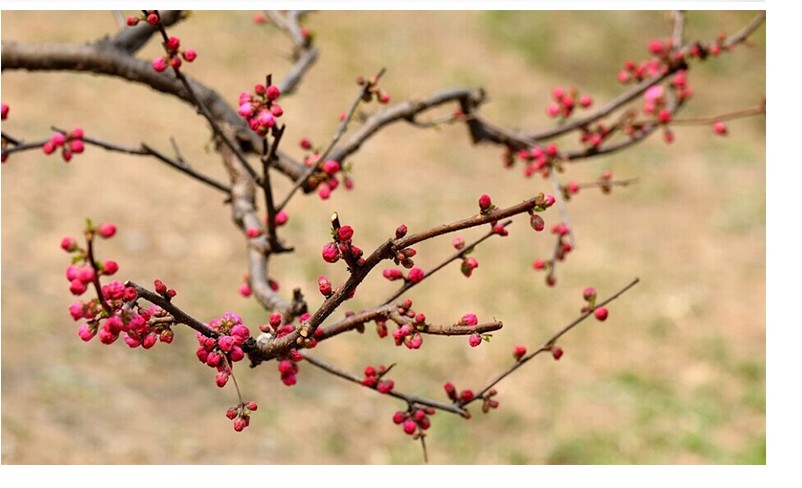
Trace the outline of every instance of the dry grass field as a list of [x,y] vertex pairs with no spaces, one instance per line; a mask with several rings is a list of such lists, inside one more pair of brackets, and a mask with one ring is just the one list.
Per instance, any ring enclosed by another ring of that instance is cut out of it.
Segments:
[[[536,235],[520,217],[507,238],[490,240],[476,251],[480,266],[469,280],[454,267],[408,296],[433,321],[450,322],[467,312],[506,324],[488,343],[471,349],[464,338],[426,338],[423,348],[412,352],[369,334],[344,336],[315,350],[318,356],[356,373],[367,364],[393,363],[396,388],[445,400],[441,384],[448,379],[463,387],[482,385],[510,363],[514,345],[535,346],[578,315],[583,288],[594,285],[604,297],[638,276],[642,283],[612,305],[607,322],[588,321],[560,341],[566,353],[559,362],[539,357],[499,386],[500,408],[484,416],[476,407],[469,422],[448,413],[435,414],[427,443],[432,464],[764,464],[766,457],[765,318],[766,197],[765,120],[761,117],[731,121],[727,137],[716,137],[708,127],[676,127],[676,141],[668,146],[657,136],[628,151],[572,165],[564,178],[587,182],[607,170],[640,183],[608,194],[583,190],[568,206],[578,245],[558,272],[558,286],[549,289],[530,263],[551,250],[552,237]],[[119,277],[149,284],[157,276],[179,291],[175,303],[205,321],[236,310],[251,327],[266,321],[264,309],[236,292],[246,271],[245,247],[219,194],[156,162],[89,148],[68,165],[35,151],[12,156],[2,169],[2,464],[400,464],[421,462],[421,450],[390,419],[403,405],[302,364],[296,387],[283,387],[274,364],[237,369],[241,388],[261,405],[247,431],[235,434],[224,413],[237,399],[232,388],[217,389],[212,371],[195,360],[195,333],[179,328],[174,343],[145,351],[81,341],[66,308],[74,301],[63,275],[69,257],[58,247],[62,235],[78,235],[86,217],[118,223],[118,237],[100,244],[100,256],[119,260]],[[296,95],[283,100],[286,150],[300,157],[297,141],[307,136],[320,145],[329,140],[355,92],[354,76],[388,68],[382,83],[396,101],[419,98],[447,86],[485,87],[490,100],[482,113],[512,129],[544,128],[551,123],[544,112],[553,86],[574,86],[603,103],[621,90],[614,78],[625,60],[646,58],[649,39],[670,33],[669,17],[663,12],[342,12],[311,13],[308,20],[322,54]],[[345,271],[319,259],[332,210],[356,229],[358,243],[367,250],[386,239],[401,222],[415,231],[471,215],[482,192],[504,207],[551,188],[545,179],[523,177],[520,168],[504,170],[498,147],[472,146],[463,127],[448,126],[432,131],[397,124],[374,138],[352,158],[355,188],[321,203],[315,196],[298,198],[289,206],[290,222],[281,234],[298,252],[275,259],[271,272],[286,290],[303,287],[313,307],[320,302],[314,286],[320,273],[342,281]],[[129,145],[145,142],[168,152],[171,135],[197,168],[223,179],[224,173],[213,153],[207,152],[207,125],[189,107],[146,88],[87,74],[3,72],[1,99],[12,107],[2,131],[31,141],[46,136],[50,126],[83,127],[88,135]],[[232,100],[270,72],[279,79],[289,68],[289,43],[275,28],[253,24],[251,12],[197,12],[170,31],[200,55],[186,70]],[[766,92],[765,26],[748,46],[694,67],[689,78],[696,92],[683,117],[706,116],[758,105]],[[82,43],[116,31],[111,12],[3,12],[2,40]],[[688,12],[688,38],[709,39],[741,28],[753,12]],[[350,309],[366,308],[396,288],[378,277],[363,284]],[[420,246],[418,264],[427,269],[450,252],[450,237]],[[152,41],[140,55],[154,57],[160,48]],[[278,194],[290,188],[282,179]],[[469,240],[482,231],[462,233]]]

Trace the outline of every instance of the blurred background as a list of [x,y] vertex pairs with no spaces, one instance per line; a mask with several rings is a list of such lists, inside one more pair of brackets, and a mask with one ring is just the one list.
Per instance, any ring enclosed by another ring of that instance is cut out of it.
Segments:
[[[604,298],[638,275],[642,283],[611,305],[607,322],[588,321],[562,339],[563,359],[539,357],[498,386],[500,407],[484,416],[475,406],[470,420],[439,412],[426,439],[432,464],[765,464],[765,119],[758,117],[730,122],[728,137],[715,136],[708,126],[675,127],[676,142],[667,146],[658,135],[632,150],[571,165],[562,180],[593,181],[605,170],[640,183],[605,194],[583,189],[568,205],[578,245],[559,269],[557,286],[549,289],[530,264],[552,251],[552,235],[536,235],[520,217],[505,238],[493,238],[474,253],[481,266],[466,280],[455,265],[408,296],[432,322],[454,322],[467,311],[506,324],[489,342],[472,349],[464,338],[425,337],[422,349],[412,352],[372,333],[345,335],[313,351],[320,357],[357,374],[367,365],[398,363],[391,375],[399,390],[445,400],[441,385],[448,379],[461,388],[479,388],[509,364],[514,345],[535,347],[578,315],[584,287],[595,286]],[[296,464],[394,464],[422,462],[421,449],[390,418],[405,405],[302,364],[296,387],[283,387],[274,363],[235,369],[243,394],[261,405],[245,433],[235,433],[224,411],[238,400],[232,387],[216,388],[213,371],[195,360],[195,334],[178,326],[174,343],[147,350],[82,342],[66,308],[74,301],[63,273],[70,259],[58,246],[63,235],[79,236],[85,217],[118,223],[118,236],[99,245],[99,257],[120,262],[118,278],[150,283],[157,276],[179,292],[175,303],[204,322],[234,310],[253,328],[267,319],[263,308],[237,293],[246,270],[245,247],[219,194],[152,160],[123,156],[91,147],[67,164],[36,151],[11,156],[2,169],[2,456],[3,464]],[[423,97],[443,87],[485,87],[490,98],[482,113],[509,129],[534,130],[554,124],[544,113],[554,86],[575,87],[602,104],[623,90],[614,78],[626,59],[645,59],[649,40],[671,34],[670,14],[662,12],[398,12],[317,12],[306,19],[322,54],[296,95],[284,99],[284,149],[300,158],[300,138],[326,145],[357,90],[354,78],[388,68],[381,84],[396,101]],[[523,177],[521,168],[503,169],[500,147],[472,146],[462,126],[425,130],[399,124],[383,131],[352,157],[355,190],[335,192],[329,201],[300,196],[289,205],[290,221],[280,234],[298,252],[275,259],[270,272],[285,292],[303,287],[312,307],[320,303],[314,284],[321,273],[341,283],[346,273],[318,258],[332,210],[356,229],[355,242],[371,250],[403,222],[414,232],[474,213],[478,194],[489,193],[497,205],[507,206],[551,188],[546,179]],[[2,131],[26,140],[48,137],[51,127],[83,127],[87,135],[132,146],[145,142],[169,153],[172,135],[194,167],[224,180],[224,172],[208,145],[207,125],[188,106],[141,86],[84,74],[3,71],[1,100],[12,107]],[[253,23],[253,12],[198,12],[168,31],[200,54],[185,70],[232,101],[270,73],[278,80],[289,70],[290,42],[274,27]],[[688,78],[696,93],[681,117],[709,116],[758,105],[765,94],[765,27],[744,47],[694,66]],[[2,41],[85,43],[116,32],[112,12],[3,12]],[[687,38],[708,41],[741,28],[754,13],[716,11],[687,13]],[[396,288],[379,277],[364,283],[348,309],[368,308]],[[419,246],[417,263],[426,270],[451,253],[450,236]],[[139,55],[151,60],[161,49],[153,40]],[[279,196],[290,187],[283,179],[277,183]],[[545,214],[548,226],[558,220],[557,212]],[[461,233],[469,241],[483,230]]]

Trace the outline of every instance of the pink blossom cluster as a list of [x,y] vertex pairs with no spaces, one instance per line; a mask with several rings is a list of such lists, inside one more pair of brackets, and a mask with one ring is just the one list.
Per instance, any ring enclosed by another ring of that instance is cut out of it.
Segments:
[[55,132],[48,141],[43,144],[42,149],[45,154],[49,155],[53,153],[58,149],[61,148],[62,157],[65,162],[69,162],[72,158],[74,154],[79,154],[83,152],[85,147],[83,142],[84,132],[82,128],[77,127],[72,130],[65,133],[59,132]]
[[388,268],[383,270],[382,275],[384,278],[390,281],[403,280],[406,282],[414,284],[422,281],[425,277],[425,271],[417,267],[412,267],[405,277],[403,272],[396,268]]
[[[105,344],[113,344],[122,334],[125,343],[132,348],[142,346],[145,350],[153,347],[157,341],[168,343],[173,341],[173,333],[170,322],[161,321],[151,322],[151,317],[164,315],[164,311],[155,306],[145,309],[135,304],[138,294],[135,288],[116,280],[100,286],[99,276],[111,276],[119,270],[118,264],[113,260],[90,262],[88,252],[80,247],[74,237],[66,236],[61,241],[61,248],[73,255],[72,264],[66,269],[66,277],[70,282],[70,289],[73,294],[79,296],[86,292],[90,283],[100,287],[100,297],[75,302],[69,306],[69,313],[75,321],[86,320],[79,328],[78,335],[83,341],[88,341],[97,335],[100,341]],[[116,233],[116,225],[108,223],[95,227],[90,223],[87,232],[90,236],[98,235],[103,238],[113,237]]]
[[319,148],[313,147],[312,143],[307,137],[300,140],[300,147],[309,153],[303,157],[303,164],[309,167],[316,166],[319,171],[310,178],[310,183],[317,191],[318,196],[323,200],[330,198],[332,192],[340,188],[340,183],[347,190],[353,189],[354,184],[348,173],[349,173],[347,166],[338,161],[331,159],[321,161],[321,154]]
[[437,412],[434,408],[430,407],[416,408],[412,407],[405,412],[401,411],[397,411],[393,416],[393,420],[394,424],[402,426],[404,432],[409,435],[413,436],[413,438],[417,438],[424,434],[421,433],[430,428],[431,424],[429,417]]
[[557,117],[564,118],[569,117],[577,106],[586,109],[593,105],[593,100],[591,96],[586,94],[582,95],[574,88],[568,89],[561,87],[555,87],[552,91],[552,101],[547,107],[546,111],[549,116],[553,118]]
[[452,382],[448,381],[443,386],[446,393],[449,399],[453,402],[461,404],[464,404],[474,399],[474,392],[470,389],[465,389],[458,392],[456,388]]
[[250,425],[250,416],[251,412],[256,411],[259,405],[252,401],[250,402],[243,402],[228,409],[226,413],[226,417],[234,422],[233,427],[235,431],[240,432]]
[[182,58],[187,62],[192,63],[197,57],[197,52],[193,49],[189,48],[182,50],[180,48],[180,38],[171,35],[163,44],[165,50],[164,54],[153,59],[152,64],[153,69],[157,72],[163,72],[169,67],[176,69],[180,68],[182,64]]
[[[286,356],[279,359],[278,364],[278,369],[282,383],[287,386],[292,386],[296,384],[299,367],[297,363],[303,360],[303,356],[294,348],[289,350]],[[269,316],[268,324],[264,324],[259,326],[260,331],[270,334],[277,338],[283,337],[291,333],[296,330],[296,326],[291,323],[284,323],[284,317],[279,313],[274,313]],[[316,347],[317,339],[312,337],[304,347],[311,348]],[[299,318],[301,323],[308,321],[311,316],[309,313],[304,313]],[[318,338],[323,333],[323,329],[317,329],[315,333]]]
[[393,390],[394,386],[394,381],[389,379],[383,379],[388,370],[383,364],[378,367],[370,366],[371,365],[365,367],[364,372],[364,377],[361,382],[363,386],[374,389],[381,393],[386,394]]
[[524,161],[524,176],[529,177],[539,172],[544,178],[549,176],[551,169],[561,158],[557,145],[554,143],[549,143],[544,147],[537,145],[532,146],[529,150],[525,149],[519,150],[517,154],[519,160]]
[[232,372],[233,363],[241,360],[246,356],[241,346],[250,336],[250,330],[242,322],[241,318],[233,312],[226,312],[221,318],[210,321],[209,327],[217,333],[218,337],[209,337],[198,332],[196,336],[200,346],[196,351],[196,355],[201,362],[218,371],[215,381],[219,388],[225,386]]
[[363,251],[352,242],[354,231],[352,227],[347,225],[339,228],[333,233],[334,240],[324,245],[321,252],[322,258],[329,263],[335,263],[342,258],[346,260],[349,264],[352,263],[356,266],[362,266],[365,262],[363,255]]
[[280,96],[280,90],[278,86],[272,84],[267,86],[261,83],[257,83],[254,87],[254,92],[250,93],[246,91],[241,92],[239,98],[239,103],[238,114],[247,121],[250,128],[260,136],[265,136],[276,123],[276,119],[283,115],[283,109],[276,101]]

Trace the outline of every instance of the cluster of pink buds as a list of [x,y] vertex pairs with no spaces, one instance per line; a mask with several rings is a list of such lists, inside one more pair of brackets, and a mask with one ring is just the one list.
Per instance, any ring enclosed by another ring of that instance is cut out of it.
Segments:
[[322,249],[321,254],[324,260],[329,263],[335,263],[342,258],[346,261],[351,269],[364,265],[363,251],[352,242],[354,231],[352,227],[347,225],[333,229],[332,233],[334,240],[324,245]]
[[364,368],[364,377],[361,382],[363,386],[374,389],[381,393],[386,394],[392,391],[394,387],[394,381],[390,379],[383,379],[386,374],[388,373],[390,368],[386,368],[383,364],[377,368],[369,365]]
[[593,127],[582,127],[580,134],[580,142],[593,148],[598,148],[604,140],[613,134],[613,131],[606,125],[602,123],[598,123]]
[[283,109],[276,101],[280,95],[280,90],[277,85],[270,84],[266,86],[263,84],[259,83],[254,86],[254,94],[244,91],[239,95],[239,105],[238,114],[247,121],[250,128],[260,136],[265,136],[275,126],[277,118],[283,116]]
[[431,407],[416,408],[411,407],[406,412],[398,411],[393,415],[393,422],[397,425],[401,425],[406,434],[413,436],[413,440],[425,435],[423,431],[428,430],[431,425],[429,416],[434,415],[437,411]]
[[[398,326],[392,333],[395,345],[398,346],[404,345],[409,349],[419,349],[422,345],[422,334],[419,332],[425,330],[427,326],[425,314],[417,312],[412,309],[412,301],[408,299],[398,305],[397,314],[404,318],[405,322],[401,322]],[[380,318],[376,320],[377,332],[380,338],[386,337],[388,334],[386,323],[386,319]]]
[[524,169],[524,176],[530,177],[539,172],[544,178],[549,176],[552,168],[559,164],[561,157],[557,145],[553,143],[550,143],[544,147],[537,145],[528,150],[524,149],[519,150],[517,154],[518,158],[525,164]]
[[452,382],[449,381],[444,384],[444,389],[449,399],[453,402],[463,405],[473,400],[475,396],[473,391],[470,389],[461,390],[459,393],[456,388]]
[[151,25],[157,25],[160,21],[160,17],[157,11],[153,10],[146,10],[145,13],[141,14],[138,16],[129,16],[125,19],[128,26],[133,26],[137,25],[141,21],[145,21]]
[[62,153],[62,157],[65,162],[69,162],[72,158],[74,154],[79,154],[83,152],[85,147],[83,142],[84,132],[82,128],[77,127],[72,130],[65,133],[59,132],[55,132],[48,141],[43,144],[42,149],[45,154],[49,155],[53,153],[61,147]]
[[83,301],[74,302],[69,308],[69,313],[75,321],[86,320],[79,328],[78,335],[83,341],[88,341],[97,335],[102,343],[111,344],[124,334],[124,342],[132,348],[141,346],[145,349],[149,349],[158,341],[169,343],[173,340],[172,321],[165,317],[167,312],[153,305],[146,309],[139,307],[136,301],[138,294],[135,288],[114,280],[104,285],[100,285],[100,276],[109,276],[115,274],[119,268],[115,260],[91,261],[89,248],[94,237],[111,238],[116,234],[116,226],[108,222],[96,227],[88,220],[85,233],[88,241],[87,249],[80,248],[75,238],[68,236],[61,239],[61,248],[73,255],[71,264],[66,271],[72,293],[79,296],[86,292],[89,285],[94,285],[100,291],[99,296]]
[[[455,325],[459,326],[470,327],[476,326],[478,323],[478,319],[476,315],[472,313],[468,313],[463,315],[460,319]],[[475,347],[479,346],[483,340],[489,340],[489,335],[486,334],[484,335],[478,333],[474,333],[469,335],[468,340],[470,346]]]
[[604,321],[608,318],[608,309],[605,307],[596,307],[597,291],[592,287],[586,287],[583,292],[583,298],[587,303],[587,305],[583,306],[581,310],[582,313],[586,313],[593,311],[597,320]]
[[367,79],[361,75],[356,78],[356,83],[360,86],[366,89],[363,101],[370,102],[374,97],[380,104],[388,104],[390,101],[390,95],[385,91],[378,88],[378,79],[375,75]]
[[259,405],[252,401],[246,403],[244,402],[229,408],[226,413],[227,418],[234,421],[233,427],[235,431],[240,432],[250,425],[250,416],[251,412],[256,411]]
[[[462,257],[460,268],[462,274],[466,277],[470,277],[474,269],[478,268],[479,264],[477,259],[471,256],[465,255],[470,251],[469,249]],[[465,248],[465,243],[464,238],[457,236],[452,239],[452,245],[456,250],[461,251]]]
[[176,69],[180,68],[182,64],[182,58],[187,62],[191,63],[197,58],[197,52],[193,49],[189,48],[184,50],[180,50],[180,38],[171,35],[163,44],[165,50],[165,54],[153,59],[152,64],[153,69],[157,72],[163,72],[169,67]]
[[401,270],[394,268],[388,268],[383,270],[382,275],[384,278],[390,281],[394,281],[403,279],[405,282],[414,284],[422,281],[425,277],[425,271],[417,267],[412,267],[405,277],[404,274]]
[[226,312],[221,318],[210,321],[209,327],[217,333],[218,337],[209,337],[197,332],[197,339],[200,345],[196,352],[197,357],[201,362],[218,371],[215,381],[219,388],[225,386],[232,372],[233,363],[241,360],[246,356],[241,346],[250,336],[250,330],[243,324],[241,319],[236,313]]
[[661,59],[657,58],[653,58],[637,63],[632,60],[625,61],[623,70],[619,71],[617,78],[620,83],[625,84],[632,82],[639,82],[646,78],[662,73],[667,67]]
[[286,358],[282,359],[278,362],[277,368],[280,374],[280,379],[285,386],[294,386],[297,382],[297,375],[299,371],[298,362],[303,358],[296,349],[292,349]]
[[578,106],[584,109],[589,108],[593,103],[592,97],[586,94],[581,96],[575,88],[572,88],[567,90],[561,87],[555,87],[552,91],[552,101],[548,106],[546,110],[547,114],[552,118],[557,117],[566,118],[570,116],[575,108]]
[[349,165],[343,165],[338,161],[330,159],[325,161],[321,161],[321,154],[319,149],[314,147],[309,139],[303,138],[300,142],[300,147],[309,153],[303,159],[304,164],[309,167],[316,166],[319,171],[310,178],[309,182],[312,187],[316,189],[319,197],[324,200],[330,198],[332,192],[339,188],[342,180],[342,185],[348,190],[353,189],[354,184],[349,175]]

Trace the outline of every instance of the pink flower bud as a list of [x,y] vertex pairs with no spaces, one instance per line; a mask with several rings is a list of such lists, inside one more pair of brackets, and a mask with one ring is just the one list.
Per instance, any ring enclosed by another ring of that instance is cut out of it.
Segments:
[[3,104],[0,104],[0,120],[4,120],[7,118],[9,111],[9,105],[5,103],[1,103]]
[[272,128],[275,124],[275,118],[273,114],[265,110],[261,110],[257,116],[257,120],[260,125],[267,128]]
[[477,334],[471,334],[469,337],[469,345],[472,347],[476,347],[480,345],[482,341],[482,339],[481,335]]
[[347,242],[351,241],[352,237],[353,237],[354,231],[352,227],[347,225],[339,228],[338,231],[338,239],[342,242]]
[[284,112],[282,107],[277,103],[273,103],[271,107],[270,108],[270,112],[273,116],[277,118],[282,116]]
[[476,315],[472,313],[470,313],[463,315],[463,316],[460,320],[459,325],[468,326],[474,326],[478,324],[478,319]]
[[174,36],[170,36],[165,43],[165,47],[169,50],[171,51],[175,51],[179,48],[180,44],[180,39]]
[[182,64],[182,63],[181,59],[177,57],[174,57],[170,59],[170,64],[173,68],[178,69]]
[[277,86],[273,85],[271,85],[266,88],[266,92],[265,92],[268,99],[269,100],[276,100],[280,95],[280,90]]
[[397,411],[393,416],[393,423],[397,425],[399,425],[405,421],[406,417],[405,413],[400,411]]
[[608,311],[606,307],[598,307],[594,312],[595,317],[600,321],[604,321],[607,319],[608,315]]
[[73,139],[75,140],[70,141],[69,146],[71,152],[80,154],[84,151],[85,147],[83,141],[78,139]]
[[332,175],[336,174],[341,168],[340,163],[334,160],[328,160],[323,163],[322,168],[327,174]]
[[562,348],[558,346],[553,346],[550,348],[554,359],[558,360],[563,356],[564,352]]
[[117,262],[113,260],[106,260],[103,264],[103,273],[107,275],[112,275],[118,271],[119,267]]
[[471,400],[474,398],[474,394],[471,389],[461,390],[459,397],[463,402],[466,402]]
[[544,229],[545,225],[544,219],[540,215],[536,214],[532,214],[530,217],[530,224],[533,229],[538,232],[542,231]]
[[416,267],[409,270],[407,278],[410,283],[417,283],[423,280],[425,276],[425,272],[421,269]]
[[241,347],[235,345],[229,354],[229,357],[232,362],[237,362],[241,360],[245,357],[245,354]]
[[464,247],[465,243],[464,238],[458,236],[453,238],[452,242],[452,246],[456,249],[461,251]]
[[274,222],[276,226],[281,226],[287,223],[288,219],[288,215],[284,210],[280,210],[282,211],[277,212],[274,218]]
[[240,432],[246,428],[248,424],[244,417],[237,417],[233,425],[234,429],[236,432]]
[[110,238],[114,236],[117,230],[115,225],[111,223],[105,223],[100,225],[97,229],[99,235],[104,238]]
[[61,248],[68,252],[74,252],[77,248],[77,241],[72,237],[66,236],[62,238],[61,244]]
[[216,385],[221,388],[225,386],[228,380],[229,376],[227,373],[220,371],[222,372],[218,372],[215,378]]
[[228,353],[233,349],[234,345],[234,338],[229,335],[223,335],[217,338],[217,343],[220,349],[224,352]]
[[145,349],[149,349],[154,346],[157,340],[157,336],[153,333],[148,333],[142,340],[142,347]]
[[663,98],[664,94],[664,88],[660,85],[654,85],[647,89],[644,93],[644,99],[648,102],[652,104],[656,103],[659,100]]
[[513,356],[516,360],[520,360],[523,356],[525,356],[527,351],[526,347],[522,346],[515,346],[514,350],[513,351]]
[[579,103],[583,108],[587,108],[591,106],[593,102],[592,97],[588,95],[584,95],[580,97]]
[[557,116],[560,112],[560,106],[555,102],[551,102],[548,106],[546,110],[547,114],[552,118]]
[[78,280],[85,284],[91,283],[95,277],[95,272],[93,268],[86,266],[79,268],[78,273]]
[[159,56],[161,57],[154,58],[152,62],[152,66],[155,71],[158,72],[163,72],[167,69],[168,65],[166,60],[164,56]]
[[259,237],[263,233],[262,229],[254,227],[251,227],[247,228],[246,233],[249,238],[254,238]]
[[659,122],[665,124],[671,121],[672,117],[672,113],[670,110],[666,109],[662,109],[658,115]]
[[253,104],[249,101],[241,104],[238,110],[239,115],[244,118],[249,118],[253,114],[254,110]]
[[486,211],[490,208],[492,204],[490,196],[486,194],[482,194],[479,199],[479,206],[482,211]]
[[251,295],[252,291],[250,285],[246,282],[240,286],[238,292],[244,297],[248,297]]
[[659,55],[663,54],[664,50],[664,46],[661,40],[654,40],[650,41],[648,48],[650,53],[654,55]]
[[305,150],[307,150],[311,149],[312,145],[311,141],[307,138],[302,138],[299,143],[300,147]]
[[410,435],[414,434],[417,429],[417,423],[410,419],[406,420],[403,424],[403,429],[405,433]]
[[160,19],[158,15],[155,13],[149,13],[147,17],[147,22],[152,25],[154,25],[158,24]]
[[55,147],[52,142],[49,141],[44,144],[43,143],[42,149],[45,154],[48,155],[52,154],[55,150]]
[[186,49],[182,54],[183,58],[188,62],[193,62],[197,57],[197,52],[193,49],[189,48],[191,49]]
[[333,263],[337,262],[340,258],[340,252],[336,243],[332,242],[325,244],[322,250],[322,256],[324,260],[329,263]]
[[714,132],[719,135],[726,135],[727,133],[727,129],[724,123],[719,121],[716,121],[712,126]]
[[319,291],[323,296],[327,297],[332,294],[332,285],[325,276],[321,276],[318,280]]
[[86,342],[90,340],[94,337],[97,332],[97,329],[91,328],[86,324],[82,324],[79,328],[78,333],[79,337]]

